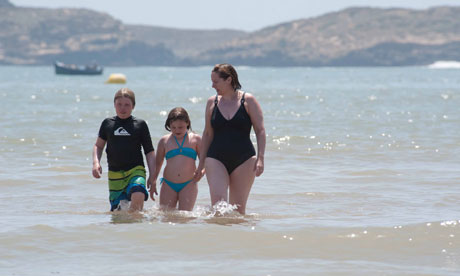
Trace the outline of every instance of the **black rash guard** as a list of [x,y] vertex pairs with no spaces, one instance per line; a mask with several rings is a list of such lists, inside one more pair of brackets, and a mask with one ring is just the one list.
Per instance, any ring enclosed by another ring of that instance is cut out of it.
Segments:
[[106,118],[102,123],[99,132],[99,137],[107,142],[106,150],[108,166],[110,171],[126,171],[138,165],[144,166],[143,158],[141,150],[141,145],[145,154],[146,154],[154,150],[151,139],[148,127],[145,121],[141,119],[132,116],[126,119],[121,119],[117,116]]

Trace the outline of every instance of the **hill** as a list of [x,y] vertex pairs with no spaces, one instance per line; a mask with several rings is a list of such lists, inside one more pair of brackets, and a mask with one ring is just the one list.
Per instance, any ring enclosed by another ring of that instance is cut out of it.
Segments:
[[430,64],[437,60],[460,60],[460,7],[437,7],[425,10],[365,8],[351,8],[317,17],[289,22],[272,26],[250,33],[234,30],[193,30],[134,25],[127,25],[107,14],[84,9],[51,9],[16,7],[6,0],[0,0],[0,64],[50,64],[55,60],[78,63],[89,63],[95,61],[101,64],[126,66],[135,65],[206,65],[225,62],[241,65],[264,66],[382,66]]
[[295,21],[266,28],[251,34],[244,38],[236,39],[212,51],[203,53],[197,61],[204,61],[212,63],[223,59],[235,64],[256,65],[298,65],[321,66],[330,65],[334,66],[351,65],[407,65],[428,64],[437,60],[448,59],[460,60],[460,7],[438,7],[425,10],[360,8],[352,8],[314,18]]
[[226,30],[212,31],[188,30],[143,26],[126,25],[107,14],[97,12],[85,9],[54,9],[15,7],[6,0],[0,0],[0,64],[50,64],[55,60],[60,60],[70,63],[89,63],[96,61],[101,64],[126,66],[135,65],[183,65],[182,56],[195,56],[204,49],[209,49],[228,39],[246,35],[246,33],[241,31]]

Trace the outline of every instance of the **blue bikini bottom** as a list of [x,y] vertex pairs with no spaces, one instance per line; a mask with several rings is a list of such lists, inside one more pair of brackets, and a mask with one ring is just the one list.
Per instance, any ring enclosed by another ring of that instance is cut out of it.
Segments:
[[193,179],[183,183],[176,183],[166,180],[168,179],[162,178],[160,180],[161,182],[159,183],[161,183],[165,182],[168,186],[178,193],[188,184],[191,182],[192,182]]

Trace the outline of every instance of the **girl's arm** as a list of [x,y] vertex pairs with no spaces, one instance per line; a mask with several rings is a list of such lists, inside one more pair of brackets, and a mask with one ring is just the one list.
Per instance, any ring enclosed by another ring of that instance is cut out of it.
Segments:
[[264,158],[266,142],[266,134],[264,124],[264,120],[262,110],[260,106],[255,97],[250,94],[246,93],[246,100],[248,109],[248,113],[251,119],[256,136],[257,142],[257,159],[254,170],[256,171],[256,176],[260,176],[264,170]]
[[165,155],[165,136],[159,140],[157,148],[157,151],[154,164],[155,164],[155,171],[153,175],[152,183],[149,190],[150,196],[152,200],[156,200],[154,198],[154,194],[158,195],[157,189],[156,186],[156,181],[161,170],[161,169]]

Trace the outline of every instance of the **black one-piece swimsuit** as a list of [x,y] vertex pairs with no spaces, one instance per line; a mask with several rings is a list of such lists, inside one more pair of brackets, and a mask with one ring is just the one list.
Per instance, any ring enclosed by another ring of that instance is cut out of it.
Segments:
[[219,160],[225,166],[229,174],[240,165],[256,154],[250,136],[252,125],[249,115],[244,107],[244,97],[245,93],[243,93],[240,106],[233,118],[229,120],[225,119],[217,106],[218,101],[216,95],[215,104],[211,118],[211,125],[214,131],[214,137],[207,152],[207,156]]

